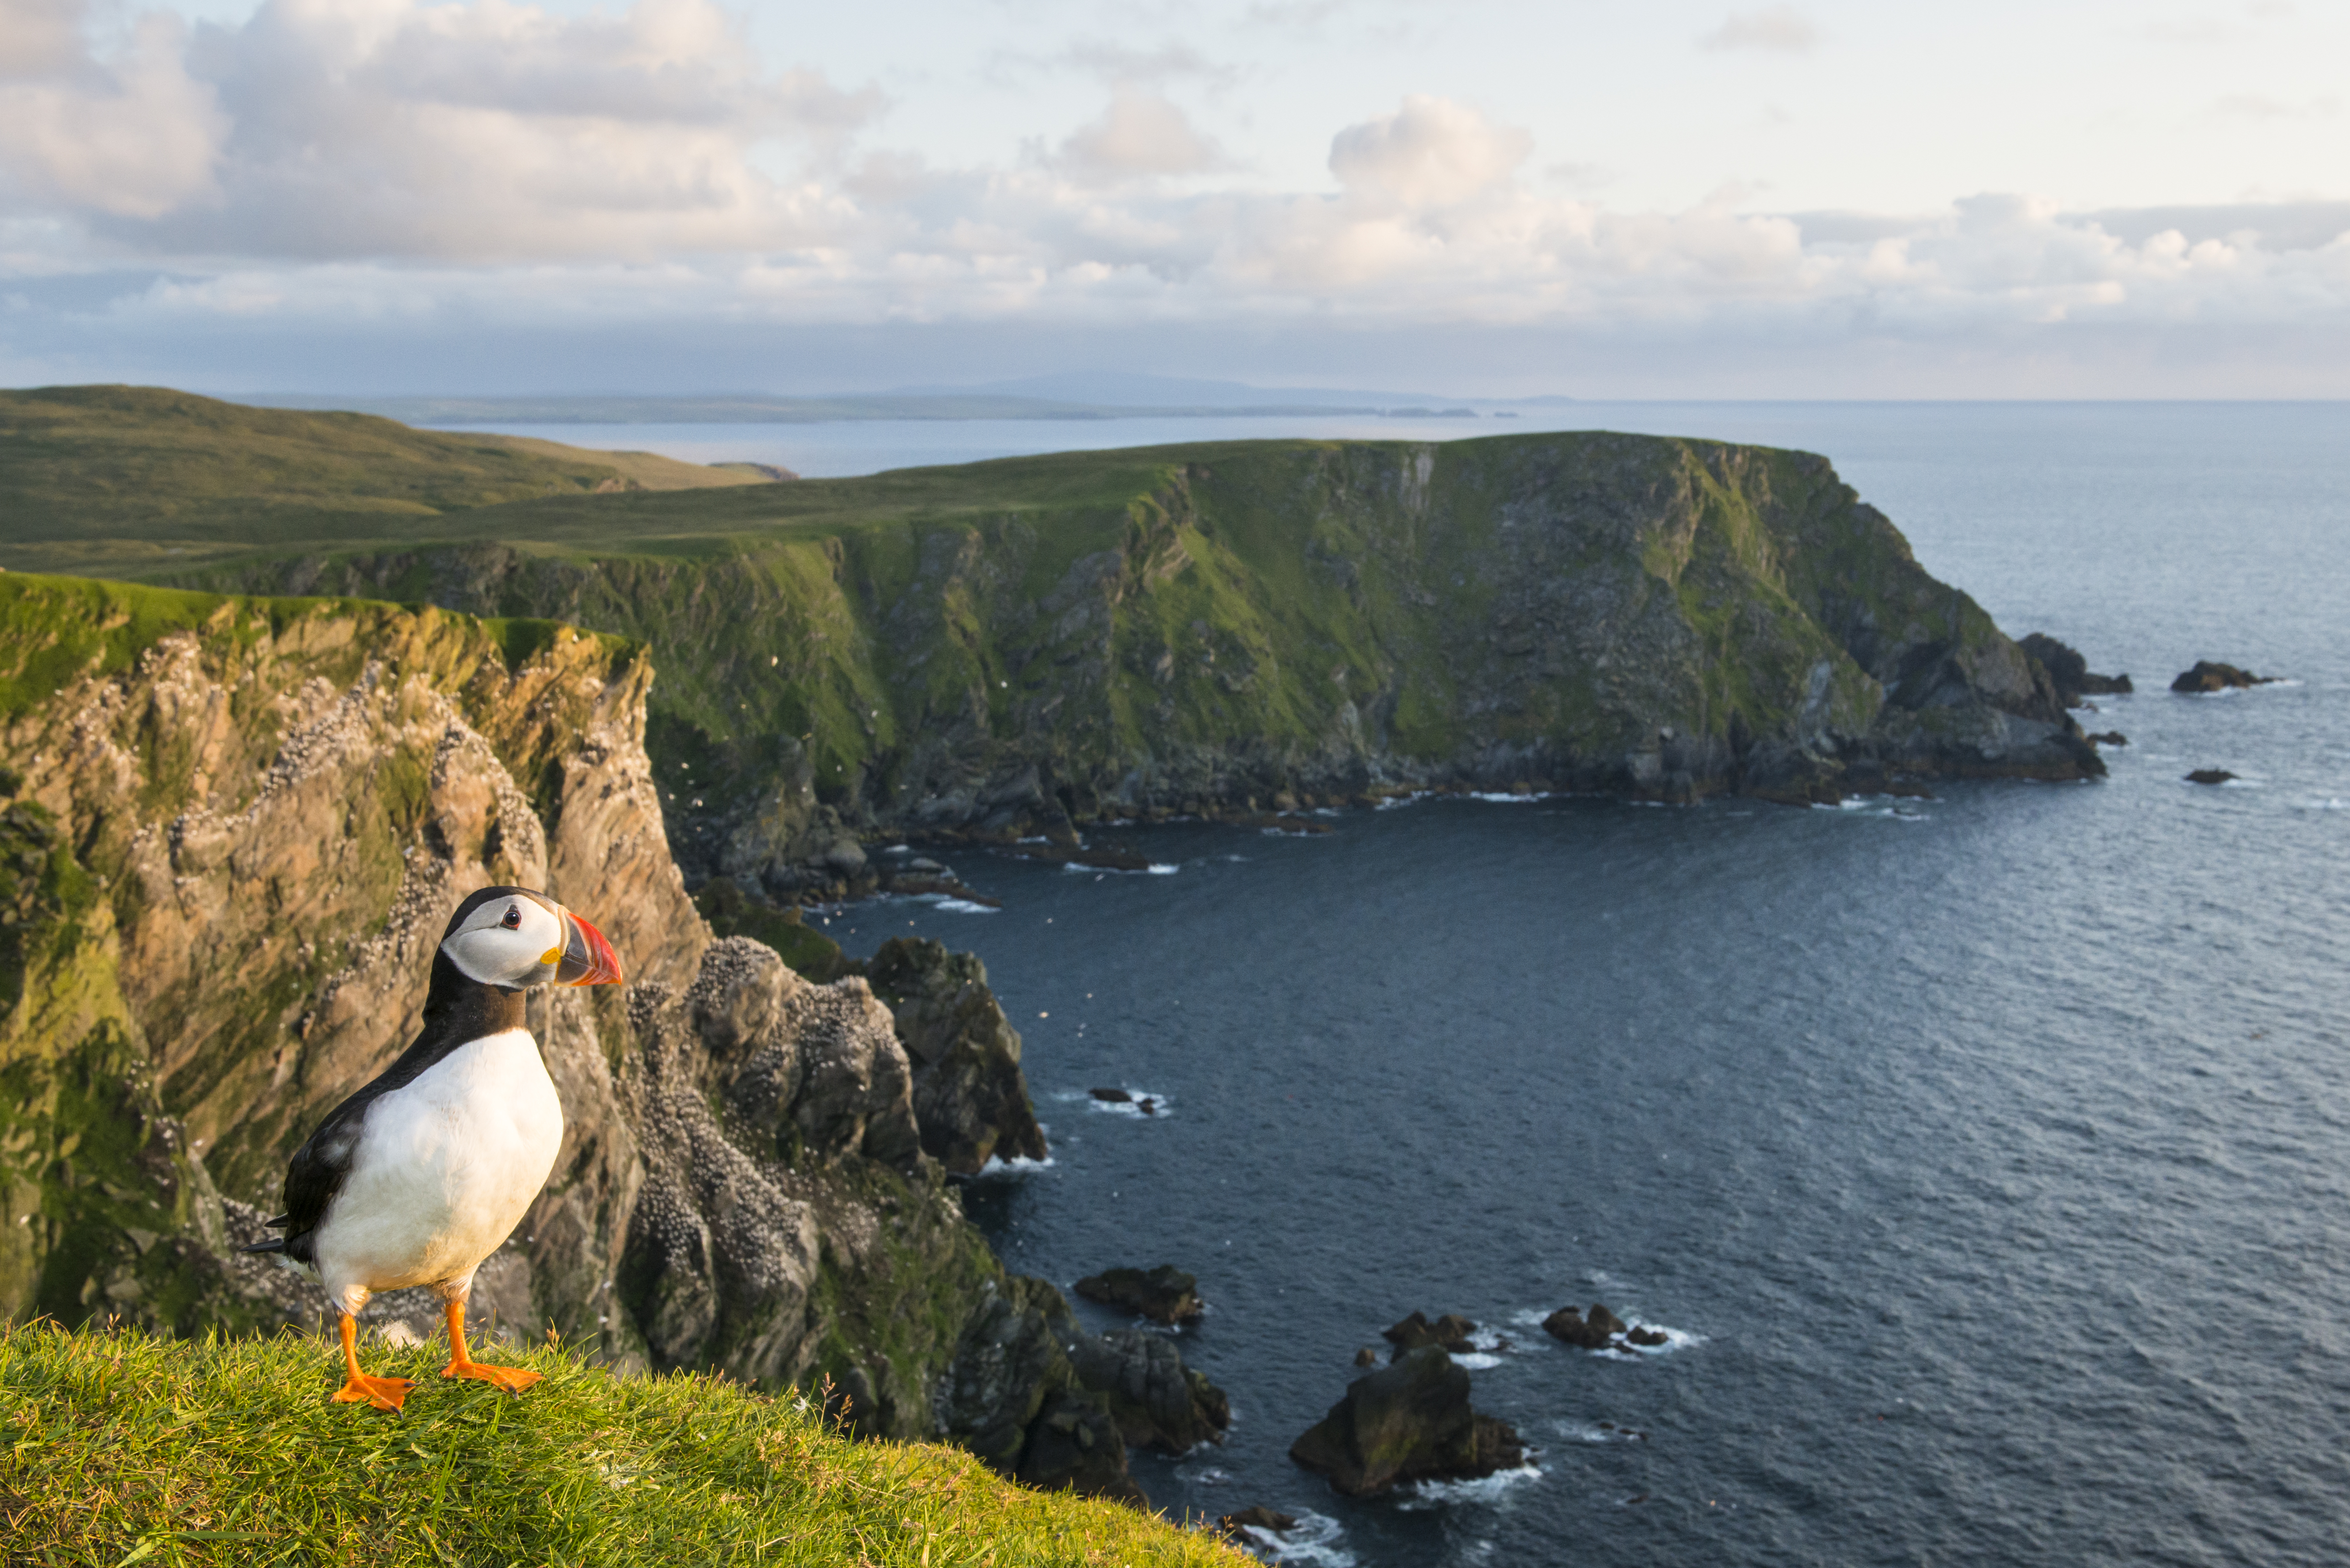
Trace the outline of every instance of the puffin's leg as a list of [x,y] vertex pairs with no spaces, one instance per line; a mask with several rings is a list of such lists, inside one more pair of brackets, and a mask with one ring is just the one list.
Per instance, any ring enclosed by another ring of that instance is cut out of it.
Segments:
[[442,1376],[471,1378],[484,1381],[506,1392],[517,1393],[542,1379],[542,1374],[531,1370],[484,1365],[473,1360],[467,1349],[464,1334],[465,1296],[453,1296],[446,1303],[446,1322],[452,1351],[452,1361],[442,1370]]
[[347,1384],[331,1397],[333,1402],[367,1402],[379,1409],[400,1410],[413,1381],[397,1377],[374,1377],[361,1373],[356,1353],[357,1320],[347,1312],[339,1315],[340,1338],[347,1368]]

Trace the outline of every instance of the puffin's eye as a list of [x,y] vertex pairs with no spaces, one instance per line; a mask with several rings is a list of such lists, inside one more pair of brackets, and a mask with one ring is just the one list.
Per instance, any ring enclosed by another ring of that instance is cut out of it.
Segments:
[[520,911],[518,906],[510,905],[504,914],[501,923],[504,928],[510,929],[518,928],[521,919]]

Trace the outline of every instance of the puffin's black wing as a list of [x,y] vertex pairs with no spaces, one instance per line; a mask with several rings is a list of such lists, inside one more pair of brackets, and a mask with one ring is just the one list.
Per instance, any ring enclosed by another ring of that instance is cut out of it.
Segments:
[[285,1213],[266,1223],[286,1234],[240,1250],[256,1253],[281,1252],[304,1263],[315,1263],[312,1237],[349,1174],[368,1112],[376,1099],[405,1085],[459,1046],[486,1034],[522,1024],[521,993],[466,982],[442,953],[436,958],[421,1033],[387,1069],[335,1107],[290,1158],[284,1190]]
[[311,1237],[347,1179],[369,1107],[387,1085],[379,1078],[339,1105],[291,1157],[284,1189],[285,1213],[268,1222],[272,1228],[285,1230],[286,1235],[243,1250],[254,1252],[282,1252],[307,1264],[315,1262]]

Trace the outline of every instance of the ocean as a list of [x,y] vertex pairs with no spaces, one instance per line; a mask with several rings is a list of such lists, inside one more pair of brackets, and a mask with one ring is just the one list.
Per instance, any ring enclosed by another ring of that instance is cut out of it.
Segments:
[[[1970,592],[2011,634],[2047,630],[2139,687],[2083,721],[2128,735],[2101,783],[1972,783],[1809,811],[1730,799],[1675,809],[1591,799],[1440,800],[1339,815],[1310,840],[1187,824],[1098,834],[1158,863],[1159,876],[1061,871],[978,850],[945,857],[1005,907],[992,914],[883,900],[834,912],[830,929],[855,952],[912,931],[978,951],[1018,1029],[1053,1159],[971,1183],[965,1202],[1013,1267],[1062,1285],[1109,1265],[1173,1263],[1196,1274],[1211,1310],[1181,1346],[1233,1399],[1230,1440],[1177,1461],[1139,1456],[1138,1477],[1170,1513],[1218,1513],[1261,1503],[1301,1518],[1276,1554],[1320,1565],[2336,1563],[2350,1552],[2350,405],[1580,404],[1520,421],[1252,421],[1247,434],[1463,434],[1555,425],[1698,435],[1818,450],[1907,534],[1928,569]],[[1356,1503],[1289,1463],[1286,1447],[1336,1400],[1381,1328],[1416,1309],[1478,1322],[1473,1397],[1537,1450],[1526,1471]],[[671,427],[540,430],[560,440],[780,461],[813,474],[1028,451],[1231,436],[1232,421],[1179,420],[1064,425],[729,427],[723,454]],[[1551,1309],[1596,1302],[1671,1334],[1667,1347],[1628,1357],[1570,1350],[1537,1327]],[[2204,658],[2287,679],[2222,697],[2171,696],[2169,678]],[[1155,1116],[1091,1098],[1098,1085],[1155,1096]],[[2202,766],[2241,775],[2218,788],[2183,781]]]

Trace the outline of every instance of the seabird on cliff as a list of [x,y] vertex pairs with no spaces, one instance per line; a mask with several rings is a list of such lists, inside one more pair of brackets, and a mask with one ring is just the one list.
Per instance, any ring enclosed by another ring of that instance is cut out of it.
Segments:
[[373,1293],[429,1283],[443,1297],[452,1355],[443,1377],[473,1377],[514,1393],[539,1380],[539,1373],[478,1364],[469,1356],[463,1334],[464,1308],[478,1264],[505,1241],[546,1182],[564,1134],[561,1104],[525,1020],[524,992],[540,985],[615,983],[622,978],[615,952],[599,930],[539,891],[495,886],[470,895],[453,913],[433,961],[420,1035],[388,1069],[337,1106],[292,1157],[284,1189],[286,1212],[267,1222],[285,1236],[244,1250],[268,1253],[321,1282],[338,1309],[347,1380],[333,1400],[400,1409],[411,1380],[363,1375],[356,1355],[356,1314]]

